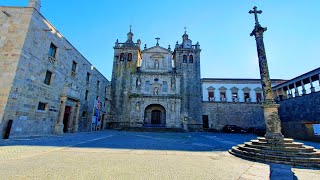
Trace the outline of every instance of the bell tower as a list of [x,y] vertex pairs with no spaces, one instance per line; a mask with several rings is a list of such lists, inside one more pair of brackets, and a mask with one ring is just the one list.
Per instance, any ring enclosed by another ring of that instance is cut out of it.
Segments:
[[129,115],[129,94],[130,96],[133,74],[137,69],[140,65],[141,57],[141,52],[140,47],[141,41],[137,39],[137,43],[134,43],[133,40],[132,26],[130,26],[130,30],[127,34],[127,39],[124,43],[120,43],[116,40],[114,48],[113,69],[112,73],[111,88],[111,119],[114,123],[115,126],[127,126],[130,120]]
[[185,27],[185,31],[182,37],[182,42],[180,45],[177,40],[173,54],[174,62],[174,66],[177,72],[182,75],[181,84],[181,94],[182,98],[181,107],[181,115],[184,121],[188,121],[188,127],[190,130],[195,129],[202,129],[202,96],[201,87],[200,64],[200,54],[201,50],[198,42],[192,46],[192,41],[189,37]]

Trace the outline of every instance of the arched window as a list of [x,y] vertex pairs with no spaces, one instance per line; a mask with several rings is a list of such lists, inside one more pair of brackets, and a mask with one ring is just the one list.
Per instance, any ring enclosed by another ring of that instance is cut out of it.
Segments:
[[189,57],[189,63],[193,63],[193,56],[191,54]]
[[130,61],[132,60],[132,53],[128,53],[128,55],[127,60]]
[[120,56],[120,61],[124,61],[124,53],[121,53]]
[[187,55],[183,55],[183,63],[187,63]]

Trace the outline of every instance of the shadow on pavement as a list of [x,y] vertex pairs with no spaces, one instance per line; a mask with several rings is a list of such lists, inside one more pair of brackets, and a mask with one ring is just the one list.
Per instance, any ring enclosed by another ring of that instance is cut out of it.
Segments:
[[86,133],[82,132],[74,134],[65,134],[57,136],[46,136],[38,137],[40,136],[19,138],[13,138],[6,140],[0,140],[0,146],[48,146],[84,148],[98,148],[121,149],[159,150],[193,151],[227,151],[233,146],[249,141],[256,138],[256,136],[252,134],[233,134],[217,133],[205,132],[183,133],[177,133],[135,132],[119,131],[108,130],[104,131],[92,132]]

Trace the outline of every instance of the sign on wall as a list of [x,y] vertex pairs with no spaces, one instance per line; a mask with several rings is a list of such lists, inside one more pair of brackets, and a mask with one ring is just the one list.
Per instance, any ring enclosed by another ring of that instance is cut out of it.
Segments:
[[313,124],[313,127],[314,133],[316,136],[320,136],[320,124]]

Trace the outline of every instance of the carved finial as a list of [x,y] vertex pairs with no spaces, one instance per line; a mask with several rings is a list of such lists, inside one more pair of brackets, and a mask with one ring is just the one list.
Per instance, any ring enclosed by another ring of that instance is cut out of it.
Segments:
[[132,32],[132,25],[130,23],[129,29],[130,27],[130,32]]
[[186,34],[187,32],[187,27],[184,27],[185,31],[184,33]]
[[144,49],[147,49],[147,44],[145,44]]
[[168,44],[168,49],[171,50],[170,44],[169,46]]
[[154,39],[158,40],[157,41],[156,47],[157,46],[159,46],[159,42],[160,38],[158,37]]

